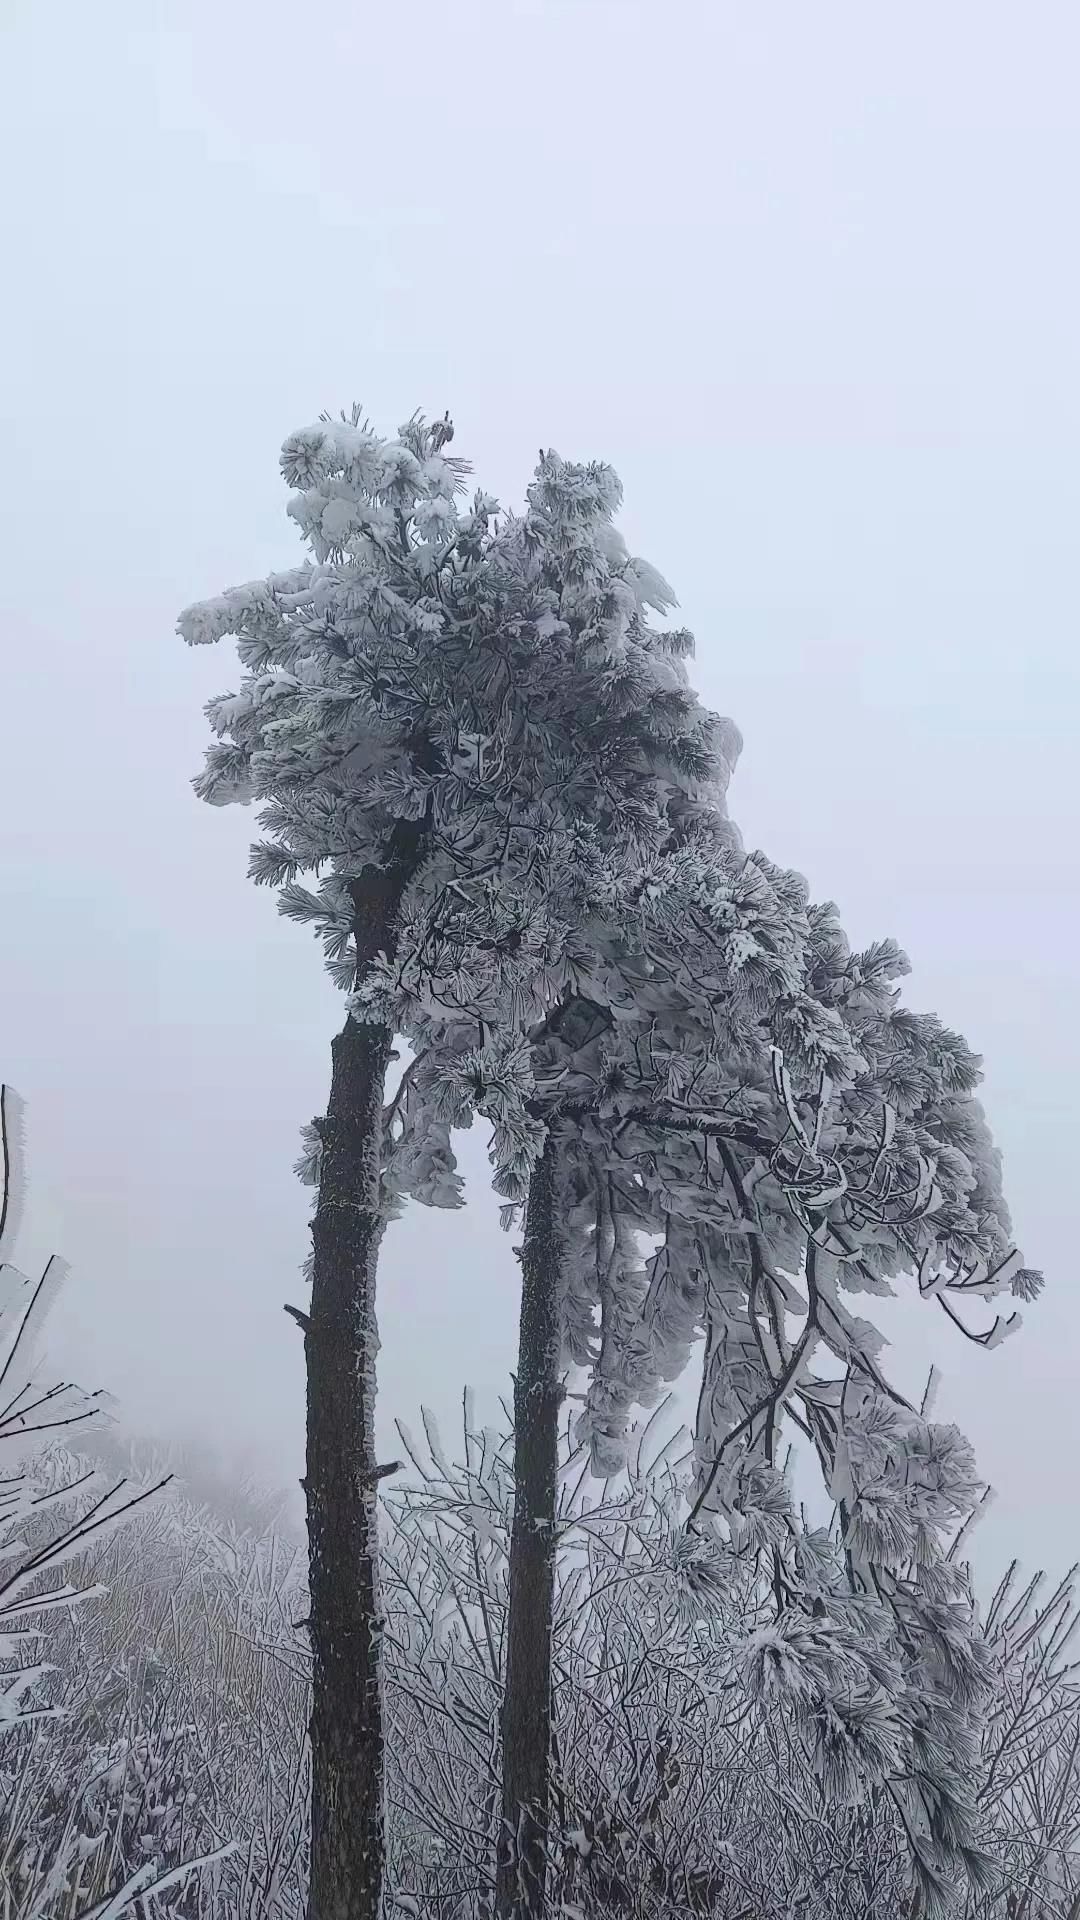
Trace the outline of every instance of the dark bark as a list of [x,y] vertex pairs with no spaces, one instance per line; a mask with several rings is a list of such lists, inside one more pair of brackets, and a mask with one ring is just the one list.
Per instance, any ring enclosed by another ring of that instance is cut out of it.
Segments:
[[[377,1573],[377,1467],[374,1444],[375,1363],[378,1345],[375,1311],[377,1257],[383,1229],[380,1196],[385,1075],[395,1037],[390,1029],[349,1019],[333,1042],[331,1091],[326,1118],[319,1124],[322,1147],[318,1199],[313,1228],[313,1283],[305,1341],[307,1376],[307,1458],[305,1483],[310,1564],[312,1819],[308,1920],[378,1920],[384,1860],[383,1742]],[[419,861],[420,828],[398,828],[387,867],[365,870],[354,886],[358,980],[377,953],[394,954],[400,898]]]
[[514,1398],[515,1436],[515,1507],[510,1550],[506,1680],[502,1717],[502,1820],[497,1854],[496,1907],[498,1920],[539,1920],[543,1912],[549,1808],[552,1626],[555,1561],[555,1518],[558,1472],[558,1418],[562,1400],[560,1302],[565,1246],[556,1142],[551,1134],[531,1182],[524,1231],[519,1349]]

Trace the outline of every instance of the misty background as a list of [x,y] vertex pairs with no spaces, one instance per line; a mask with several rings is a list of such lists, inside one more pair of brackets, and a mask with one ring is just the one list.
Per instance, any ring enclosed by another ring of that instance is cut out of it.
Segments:
[[[1080,1554],[1074,1198],[1077,1180],[1078,594],[1078,14],[1067,4],[737,6],[728,0],[466,0],[462,6],[185,0],[5,0],[0,15],[3,455],[0,459],[0,1071],[28,1098],[31,1187],[21,1264],[59,1248],[75,1270],[55,1334],[57,1366],[116,1393],[134,1432],[202,1441],[220,1461],[295,1487],[303,1434],[301,1341],[281,1302],[302,1302],[309,1194],[290,1175],[302,1124],[324,1107],[338,1003],[313,942],[244,879],[252,815],[202,807],[189,790],[208,736],[201,703],[238,679],[226,650],[188,652],[173,633],[180,606],[297,558],[276,452],[288,430],[359,399],[379,431],[448,407],[482,486],[519,504],[540,444],[613,462],[625,483],[625,533],[672,582],[698,639],[697,686],[746,736],[730,799],[745,836],[837,902],[855,943],[893,933],[915,962],[906,998],[960,1028],[988,1059],[986,1091],[1021,1246],[1050,1282],[1017,1337],[992,1354],[967,1346],[928,1302],[892,1313],[895,1377],[916,1391],[933,1356],[945,1375],[938,1411],[967,1429],[1000,1499],[980,1530],[979,1560],[1064,1566]],[[380,1417],[415,1421],[422,1401],[451,1422],[467,1380],[490,1409],[514,1362],[518,1271],[486,1187],[480,1130],[461,1140],[472,1204],[456,1216],[414,1209],[387,1233],[380,1283]]]

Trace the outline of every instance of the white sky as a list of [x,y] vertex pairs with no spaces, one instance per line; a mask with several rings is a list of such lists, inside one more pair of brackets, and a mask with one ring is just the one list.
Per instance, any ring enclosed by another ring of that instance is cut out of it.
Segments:
[[[947,1374],[942,1407],[968,1428],[1001,1495],[982,1553],[1061,1565],[1080,1552],[1073,1465],[1080,1415],[1072,1210],[1076,1173],[1077,676],[1079,19],[1073,7],[1007,0],[746,7],[729,0],[465,0],[458,6],[199,0],[7,0],[0,20],[3,342],[0,1069],[30,1099],[33,1183],[25,1258],[57,1244],[76,1267],[59,1354],[84,1380],[118,1391],[136,1426],[196,1433],[290,1481],[300,1469],[301,1343],[280,1302],[301,1299],[307,1196],[289,1177],[300,1125],[324,1104],[335,1004],[313,944],[243,879],[250,818],[200,807],[188,789],[206,738],[201,702],[237,679],[228,655],[188,654],[172,632],[179,606],[295,557],[275,455],[287,430],[358,398],[379,427],[449,406],[483,485],[517,502],[540,444],[613,461],[627,486],[627,535],[673,582],[698,640],[698,684],[747,738],[731,801],[746,835],[839,902],[855,940],[894,932],[916,960],[909,998],[959,1026],[988,1057],[987,1093],[1022,1245],[1051,1281],[1019,1338],[991,1356],[966,1348],[929,1306],[905,1318],[896,1366],[911,1383],[935,1354]],[[382,1409],[413,1419],[421,1399],[451,1409],[466,1378],[493,1395],[512,1364],[517,1273],[481,1183],[465,1216],[412,1214],[385,1243]]]

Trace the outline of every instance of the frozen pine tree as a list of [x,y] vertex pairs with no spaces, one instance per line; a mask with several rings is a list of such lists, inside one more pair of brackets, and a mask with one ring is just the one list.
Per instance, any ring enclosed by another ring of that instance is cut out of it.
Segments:
[[[743,850],[725,812],[721,782],[684,788],[669,778],[664,833],[639,853],[635,882],[596,898],[567,943],[582,947],[572,988],[508,1050],[471,1046],[467,1023],[412,1028],[424,1045],[415,1098],[432,1100],[441,1123],[462,1124],[477,1105],[492,1118],[497,1183],[514,1195],[516,1139],[539,1121],[546,1143],[524,1214],[522,1320],[515,1393],[517,1475],[503,1728],[504,1822],[511,1841],[499,1871],[499,1913],[539,1912],[545,1874],[557,1419],[567,1365],[585,1365],[592,1376],[577,1431],[603,1476],[623,1466],[632,1413],[682,1370],[698,1332],[707,1334],[698,1427],[701,1482],[690,1519],[696,1532],[725,1518],[765,1528],[778,1609],[787,1608],[798,1571],[797,1529],[779,1460],[791,1420],[817,1444],[832,1489],[833,1416],[799,1411],[807,1399],[839,1398],[841,1430],[852,1423],[865,1384],[900,1403],[878,1366],[879,1334],[844,1305],[843,1290],[910,1269],[954,1318],[949,1294],[1038,1290],[1010,1243],[998,1163],[973,1093],[979,1068],[961,1039],[901,1006],[891,982],[906,966],[891,942],[853,957],[830,909],[811,909],[802,880]],[[943,1780],[960,1760],[972,1695],[957,1718],[945,1698],[934,1709],[950,1737]],[[916,1452],[947,1443],[922,1431],[911,1408],[895,1429],[906,1473]],[[950,1573],[937,1573],[951,1597],[950,1629],[975,1641],[970,1597]],[[925,1539],[943,1561],[942,1519],[965,1517],[955,1505],[926,1518]],[[932,1616],[916,1606],[906,1626],[923,1651],[933,1643]],[[1016,1315],[972,1336],[996,1343]],[[945,1852],[961,1827],[937,1814]],[[815,1384],[815,1354],[834,1370]],[[841,1391],[834,1376],[846,1367],[855,1383]],[[933,1873],[929,1843],[915,1857]]]
[[[382,1740],[375,1549],[377,1463],[373,1443],[376,1262],[385,1220],[405,1194],[448,1205],[459,1199],[448,1130],[477,1110],[492,1118],[499,1184],[510,1203],[522,1201],[547,1133],[530,1097],[530,1030],[569,1000],[605,990],[612,902],[636,896],[643,864],[669,842],[672,804],[693,812],[696,792],[723,777],[734,746],[730,731],[700,709],[687,685],[681,636],[650,625],[648,608],[665,610],[671,595],[653,569],[631,557],[612,523],[620,492],[611,470],[542,454],[523,514],[502,516],[483,492],[461,505],[465,464],[447,454],[451,425],[411,419],[394,442],[379,439],[356,414],[291,435],[281,465],[310,557],[297,569],[232,591],[181,615],[180,632],[193,645],[234,635],[244,672],[240,687],[207,709],[217,736],[196,787],[209,802],[256,801],[265,837],[252,850],[251,877],[279,888],[281,910],[320,933],[333,975],[350,994],[348,1019],[334,1043],[329,1111],[308,1130],[304,1168],[316,1184],[310,1312],[303,1313],[308,1386],[307,1491],[311,1584],[313,1812],[310,1910],[314,1920],[375,1920],[382,1878]],[[409,1036],[415,1057],[389,1104],[384,1082],[398,1032]]]
[[[949,1806],[950,1780],[962,1777],[979,1689],[963,1684],[979,1667],[976,1618],[948,1529],[968,1518],[963,1496],[977,1486],[968,1461],[949,1500],[934,1498],[934,1477],[965,1449],[904,1404],[881,1368],[879,1330],[846,1303],[852,1292],[882,1293],[904,1278],[979,1344],[994,1346],[1019,1323],[1016,1309],[970,1325],[970,1305],[1004,1292],[1031,1299],[1041,1284],[1012,1244],[998,1158],[975,1096],[980,1065],[960,1037],[902,1005],[896,983],[907,963],[891,941],[853,955],[831,908],[811,907],[803,880],[740,848],[717,781],[682,792],[675,777],[666,796],[666,832],[640,855],[635,882],[595,900],[576,934],[584,953],[571,990],[506,1053],[470,1047],[468,1027],[429,1030],[416,1090],[452,1126],[479,1106],[491,1116],[497,1183],[514,1196],[512,1156],[519,1133],[539,1121],[547,1144],[524,1210],[522,1325],[515,1393],[518,1468],[504,1723],[504,1814],[517,1842],[500,1878],[500,1912],[535,1911],[542,1900],[558,1407],[568,1366],[586,1366],[591,1380],[576,1431],[605,1477],[624,1465],[632,1415],[682,1370],[698,1333],[706,1337],[697,1437],[701,1476],[690,1520],[696,1533],[721,1524],[757,1528],[768,1550],[778,1611],[790,1612],[804,1555],[781,1464],[792,1427],[814,1443],[837,1508],[849,1585],[888,1585],[889,1570],[857,1573],[857,1539],[874,1511],[892,1550],[917,1543],[918,1578],[872,1629],[865,1606],[848,1607],[849,1619],[919,1652],[896,1665],[910,1703],[913,1672],[938,1674],[929,1719],[943,1730],[935,1786],[923,1768],[921,1791],[936,1806],[925,1831],[911,1815],[915,1866],[926,1881],[980,1865],[958,1836],[972,1828],[971,1807]],[[866,1421],[881,1420],[891,1407],[891,1452],[859,1499],[838,1491]],[[939,1659],[942,1617],[953,1640]],[[944,1617],[926,1596],[949,1596]]]
[[[620,1465],[630,1414],[684,1364],[695,1334],[707,1336],[692,1531],[740,1528],[768,1558],[783,1631],[823,1599],[803,1578],[815,1555],[790,1511],[779,1448],[791,1423],[813,1442],[837,1501],[850,1642],[894,1636],[875,1684],[894,1719],[902,1698],[929,1700],[949,1736],[906,1818],[927,1888],[965,1859],[963,1809],[947,1795],[976,1703],[977,1637],[944,1529],[957,1504],[922,1498],[916,1456],[941,1480],[943,1439],[888,1386],[873,1323],[854,1315],[844,1296],[912,1273],[924,1295],[990,1345],[1015,1321],[1002,1315],[981,1330],[963,1320],[971,1298],[1038,1288],[1011,1248],[995,1156],[972,1093],[977,1067],[961,1041],[896,1002],[894,947],[852,957],[830,911],[811,910],[801,881],[741,848],[722,803],[736,736],[698,708],[685,679],[687,637],[649,624],[671,593],[625,549],[611,522],[619,491],[611,471],[542,457],[522,515],[501,517],[483,494],[461,506],[462,464],[447,457],[449,426],[411,421],[395,443],[381,442],[354,417],[291,437],[282,464],[312,557],[303,567],[189,611],[180,626],[192,642],[235,633],[246,677],[209,710],[218,736],[199,787],[209,800],[256,799],[266,835],[252,853],[252,877],[279,887],[283,912],[314,924],[351,1007],[335,1050],[329,1113],[309,1130],[304,1169],[318,1184],[307,1351],[314,1675],[312,1914],[374,1913],[381,1876],[381,1751],[372,1423],[375,1263],[384,1222],[404,1197],[458,1202],[449,1132],[480,1112],[490,1121],[496,1182],[513,1215],[526,1203],[512,1614],[504,1744],[505,1857],[500,1861],[500,1909],[537,1912],[543,1898],[553,1448],[564,1364],[584,1360],[592,1377],[579,1431],[605,1473]],[[882,1403],[896,1410],[887,1462],[868,1494],[860,1434]],[[384,1078],[398,1032],[414,1054],[389,1102]]]

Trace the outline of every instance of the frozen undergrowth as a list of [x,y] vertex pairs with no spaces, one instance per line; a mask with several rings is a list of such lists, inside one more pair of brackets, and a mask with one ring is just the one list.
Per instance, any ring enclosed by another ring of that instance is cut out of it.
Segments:
[[[159,1884],[138,1899],[144,1920],[300,1917],[307,1820],[305,1594],[297,1549],[220,1520],[174,1486],[71,1572],[105,1589],[89,1604],[56,1614],[41,1699],[64,1717],[9,1726],[0,1749],[0,1895],[6,1920],[41,1920],[114,1910],[107,1903],[141,1871]],[[828,1795],[789,1705],[753,1697],[745,1660],[767,1609],[751,1555],[740,1561],[689,1549],[679,1519],[680,1467],[659,1447],[617,1488],[584,1478],[567,1441],[556,1659],[556,1820],[552,1846],[552,1912],[665,1920],[696,1913],[722,1920],[898,1920],[907,1915],[905,1839],[885,1790],[846,1807]],[[471,1433],[468,1421],[455,1447],[444,1448],[430,1425],[400,1489],[388,1496],[385,1556],[389,1884],[401,1910],[444,1920],[476,1920],[487,1900],[497,1804],[499,1668],[505,1623],[510,1441],[504,1432]],[[980,1785],[984,1844],[998,1871],[984,1895],[968,1893],[962,1914],[1016,1920],[1072,1919],[1080,1825],[1080,1693],[1064,1654],[1073,1601],[1066,1586],[1043,1607],[1010,1586],[987,1620],[997,1675]],[[169,1886],[164,1876],[232,1843],[235,1850]],[[77,1462],[53,1456],[48,1473],[75,1477]]]

